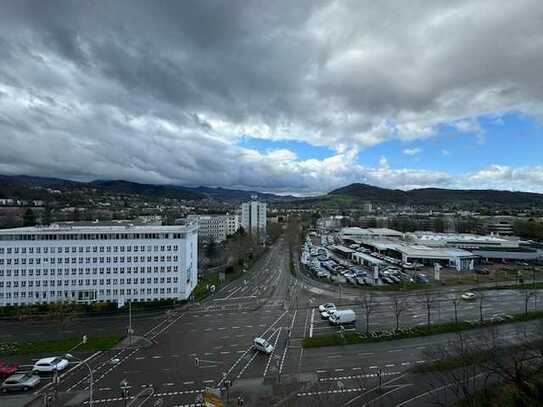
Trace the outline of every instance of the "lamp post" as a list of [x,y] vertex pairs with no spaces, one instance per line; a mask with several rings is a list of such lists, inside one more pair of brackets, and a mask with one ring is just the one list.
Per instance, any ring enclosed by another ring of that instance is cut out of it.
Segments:
[[129,387],[128,383],[126,379],[124,379],[120,384],[121,394],[123,401],[123,406],[126,407],[127,403],[128,391]]
[[92,407],[93,403],[93,375],[92,370],[90,366],[87,362],[80,359],[76,357],[71,354],[67,353],[65,356],[66,359],[70,359],[73,360],[78,361],[86,366],[89,372],[89,407]]

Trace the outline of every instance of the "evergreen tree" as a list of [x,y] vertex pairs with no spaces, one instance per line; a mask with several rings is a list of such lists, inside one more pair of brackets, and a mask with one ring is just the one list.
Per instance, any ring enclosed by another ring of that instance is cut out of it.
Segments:
[[34,213],[32,209],[30,208],[28,208],[25,212],[23,216],[23,226],[32,226],[36,225],[36,218]]

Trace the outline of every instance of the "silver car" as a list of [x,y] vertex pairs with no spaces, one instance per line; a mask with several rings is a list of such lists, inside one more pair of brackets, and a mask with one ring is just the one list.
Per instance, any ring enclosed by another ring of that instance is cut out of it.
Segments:
[[4,381],[0,387],[0,391],[4,393],[11,391],[27,391],[34,388],[38,385],[40,381],[40,377],[29,373],[22,373],[16,374],[10,376]]

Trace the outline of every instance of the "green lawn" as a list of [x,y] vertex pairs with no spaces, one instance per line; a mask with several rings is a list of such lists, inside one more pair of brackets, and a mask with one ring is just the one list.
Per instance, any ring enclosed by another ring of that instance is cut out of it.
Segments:
[[[68,351],[81,342],[81,337],[75,337],[57,340],[22,342],[0,343],[0,355],[3,356],[21,354],[44,353],[62,353]],[[94,351],[110,349],[121,341],[123,336],[113,336],[89,337],[87,343],[77,348],[78,351]]]

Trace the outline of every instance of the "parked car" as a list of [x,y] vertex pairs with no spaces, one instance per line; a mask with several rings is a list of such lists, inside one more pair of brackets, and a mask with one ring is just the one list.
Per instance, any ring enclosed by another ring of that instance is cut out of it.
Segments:
[[416,281],[422,283],[429,283],[429,279],[428,278],[425,274],[420,273],[416,275]]
[[356,277],[356,280],[357,284],[361,285],[365,285],[365,279],[362,277]]
[[40,380],[39,376],[28,373],[21,373],[9,376],[0,386],[0,391],[4,393],[11,391],[27,391],[35,388],[39,384]]
[[336,308],[335,304],[331,303],[327,303],[323,304],[320,304],[318,308],[319,312],[322,312],[328,309],[334,309]]
[[344,324],[353,323],[356,321],[356,315],[354,311],[350,309],[346,309],[348,310],[337,310],[330,316],[329,320],[330,324],[335,325],[340,325]]
[[514,319],[515,318],[511,315],[507,314],[503,314],[495,313],[497,314],[493,314],[493,315],[490,320],[492,321],[490,322],[501,322]]
[[0,361],[0,380],[3,380],[12,375],[16,372],[18,368],[18,364],[14,363],[8,364],[2,361]]
[[33,367],[33,372],[42,373],[49,373],[55,371],[61,371],[65,369],[68,365],[68,360],[60,357],[49,357],[38,360]]
[[258,337],[253,340],[253,345],[254,349],[258,351],[266,354],[270,354],[272,353],[274,349],[273,345],[269,344],[266,340],[260,337]]
[[324,311],[320,313],[322,319],[327,319],[336,312],[336,311],[335,307],[334,309],[329,309]]
[[466,292],[461,295],[461,297],[462,299],[467,301],[474,300],[477,298],[476,294],[472,292]]

